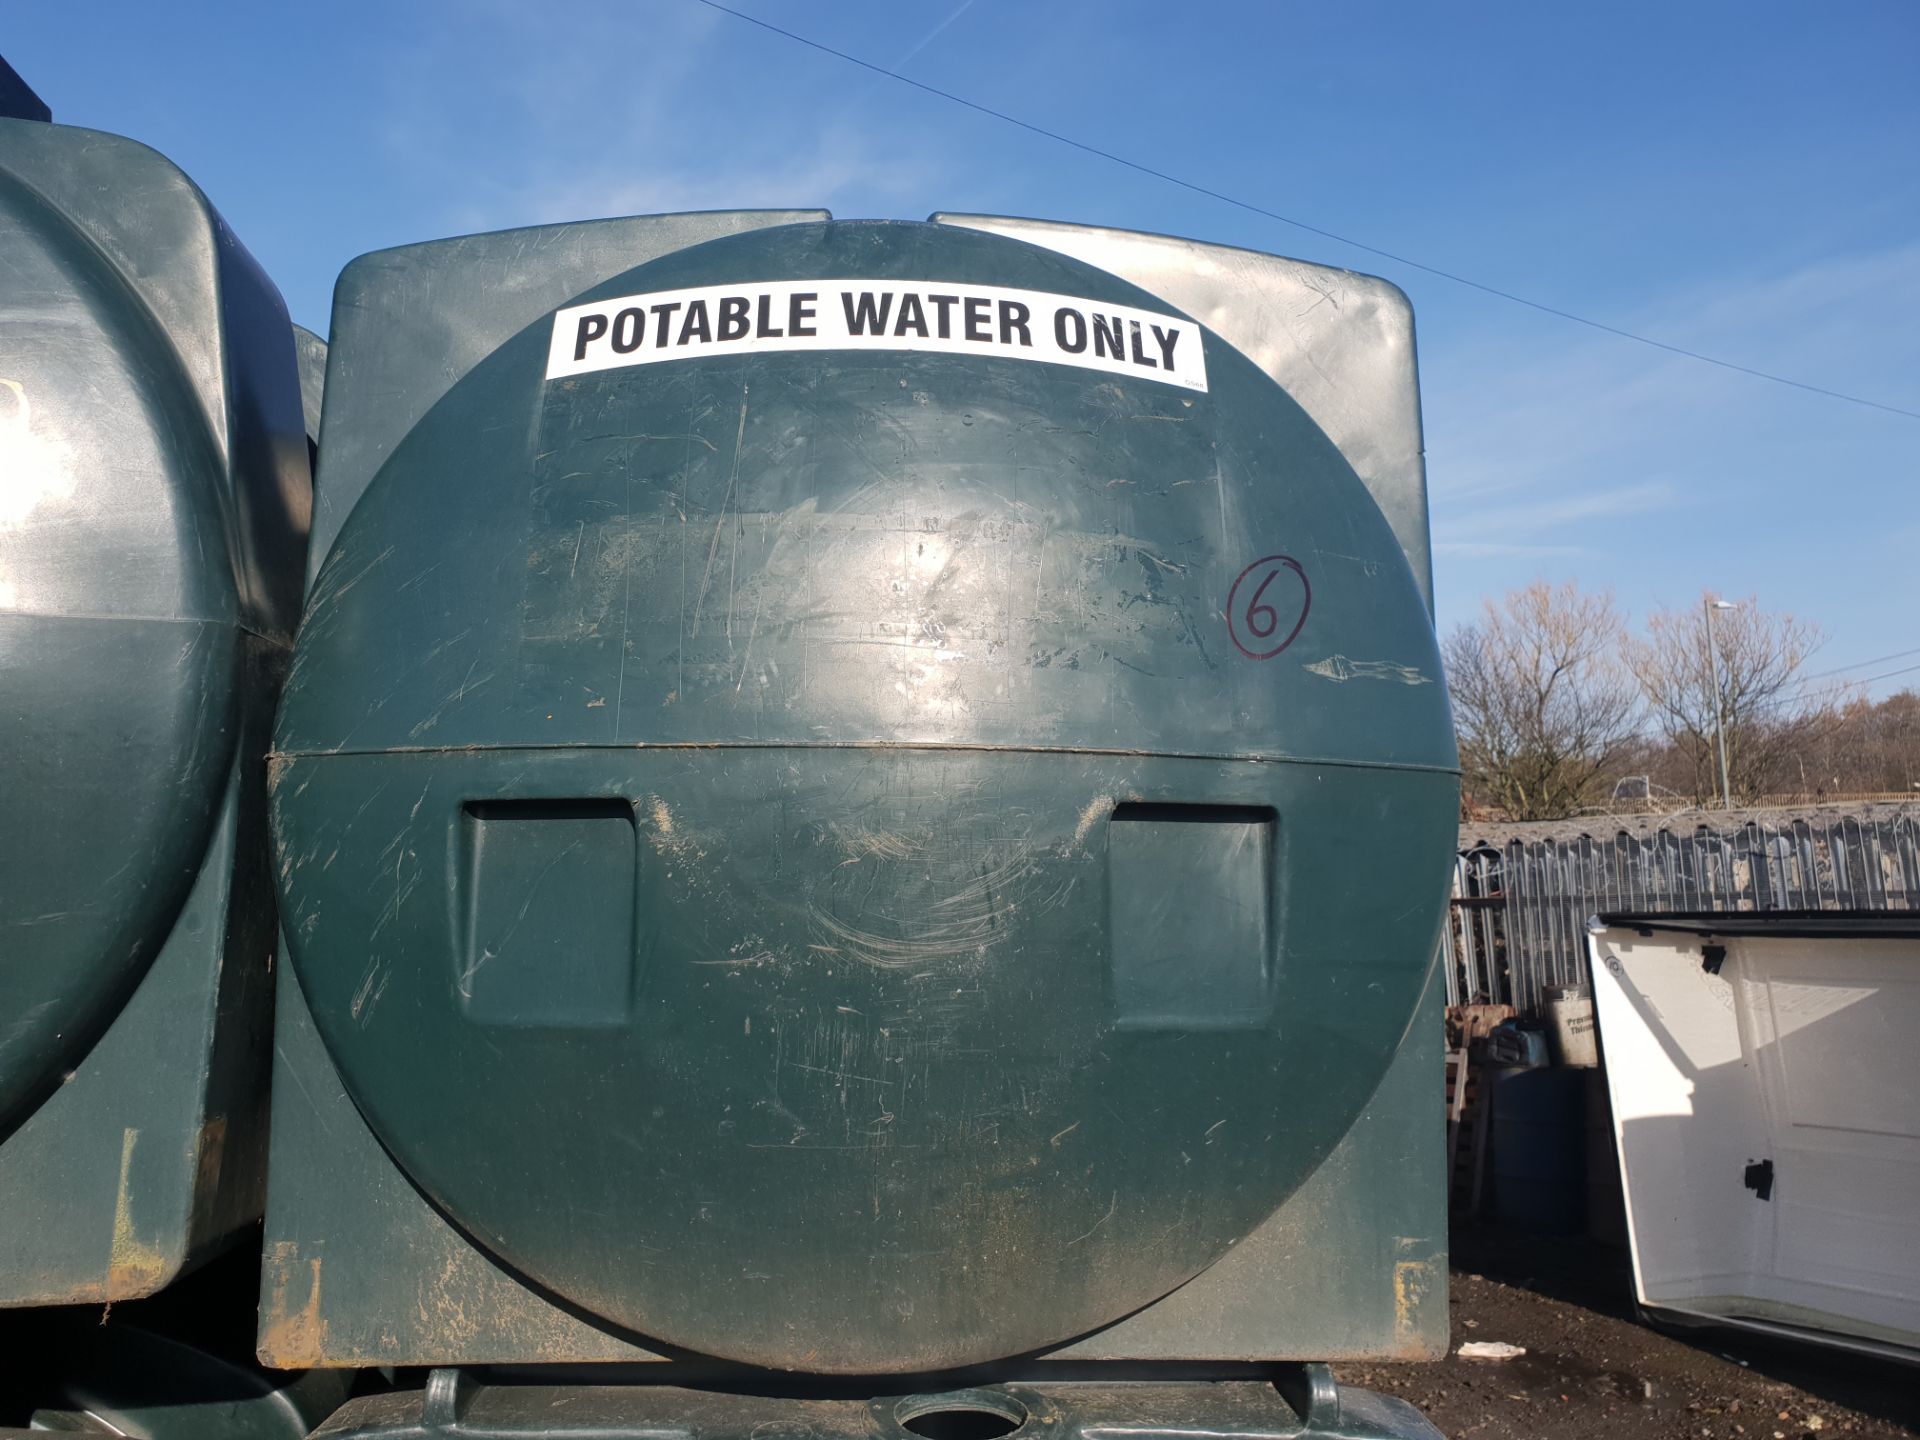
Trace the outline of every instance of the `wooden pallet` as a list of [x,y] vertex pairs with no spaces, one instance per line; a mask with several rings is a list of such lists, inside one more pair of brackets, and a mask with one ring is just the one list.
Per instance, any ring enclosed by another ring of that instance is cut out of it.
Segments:
[[1464,1049],[1449,1049],[1445,1055],[1445,1091],[1446,1095],[1448,1168],[1450,1177],[1455,1167],[1460,1127],[1465,1108],[1468,1079],[1470,1071],[1469,1052]]
[[1477,1214],[1482,1203],[1489,1117],[1480,1067],[1474,1060],[1471,1048],[1462,1048],[1446,1051],[1447,1150],[1450,1205],[1456,1213],[1471,1216]]
[[1465,1048],[1487,1037],[1498,1025],[1517,1016],[1517,1010],[1509,1005],[1479,1004],[1467,1004],[1446,1007],[1446,1022],[1449,1045]]
[[1514,1018],[1518,1012],[1509,1005],[1473,1004],[1447,1007],[1446,1102],[1448,1120],[1447,1143],[1450,1206],[1457,1215],[1477,1216],[1483,1201],[1490,1121],[1481,1064],[1475,1057],[1486,1037],[1504,1021]]

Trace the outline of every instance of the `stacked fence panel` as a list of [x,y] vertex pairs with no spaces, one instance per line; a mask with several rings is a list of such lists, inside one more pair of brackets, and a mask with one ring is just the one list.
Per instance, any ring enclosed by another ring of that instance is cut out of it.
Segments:
[[1675,821],[1652,833],[1605,832],[1510,839],[1502,846],[1479,844],[1460,852],[1455,865],[1451,921],[1445,935],[1449,1003],[1482,1002],[1512,1004],[1524,1014],[1538,1014],[1543,987],[1587,981],[1586,934],[1590,917],[1605,912],[1920,910],[1920,807],[1900,807],[1877,815],[1771,814],[1723,828]]

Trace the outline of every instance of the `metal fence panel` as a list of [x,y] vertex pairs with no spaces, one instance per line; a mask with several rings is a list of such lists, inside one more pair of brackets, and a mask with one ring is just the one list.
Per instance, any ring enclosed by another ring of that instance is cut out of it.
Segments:
[[1525,1014],[1539,1014],[1543,987],[1588,980],[1585,938],[1589,917],[1607,911],[1920,910],[1920,810],[1904,807],[1889,816],[1796,816],[1749,820],[1723,833],[1701,823],[1688,832],[1665,827],[1650,835],[1578,836],[1510,841],[1503,849],[1481,846],[1461,852],[1455,863],[1451,924],[1445,929],[1448,1003],[1508,1003]]

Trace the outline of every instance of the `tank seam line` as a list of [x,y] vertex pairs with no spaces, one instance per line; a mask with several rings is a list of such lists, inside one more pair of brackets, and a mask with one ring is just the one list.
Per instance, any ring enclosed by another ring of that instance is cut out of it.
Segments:
[[641,742],[623,743],[593,742],[578,744],[493,744],[322,749],[270,750],[267,757],[273,761],[350,756],[476,754],[483,753],[677,750],[686,751],[735,749],[890,750],[948,751],[973,753],[1076,755],[1134,759],[1167,759],[1304,765],[1409,771],[1456,776],[1460,769],[1427,763],[1310,756],[1189,751],[1151,751],[1113,747],[1032,745],[956,742],[898,741],[701,741]]
[[146,625],[182,625],[215,626],[236,630],[288,650],[293,647],[293,639],[286,635],[267,631],[232,618],[143,614],[119,614],[103,612],[66,612],[7,609],[0,611],[0,619],[17,618],[32,620],[53,620],[110,623],[134,623]]

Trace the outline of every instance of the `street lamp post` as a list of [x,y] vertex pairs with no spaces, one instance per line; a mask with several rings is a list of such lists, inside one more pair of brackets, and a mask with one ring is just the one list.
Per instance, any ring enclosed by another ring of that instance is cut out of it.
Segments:
[[1706,622],[1706,635],[1713,703],[1723,809],[1732,811],[1727,752],[1724,730],[1723,703],[1718,673],[1714,628],[1714,611],[1738,609],[1735,603],[1703,596],[1703,606]]

